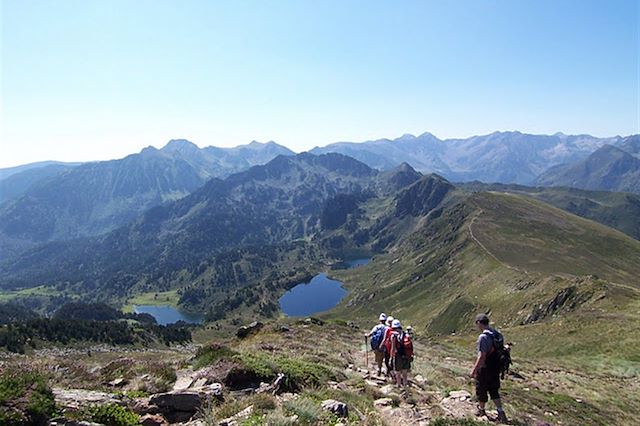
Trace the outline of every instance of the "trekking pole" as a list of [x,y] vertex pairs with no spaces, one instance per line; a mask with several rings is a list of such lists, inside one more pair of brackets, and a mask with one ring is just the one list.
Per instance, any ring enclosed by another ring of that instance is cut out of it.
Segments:
[[367,337],[366,334],[364,337],[365,341],[364,352],[365,350],[366,367],[368,371],[368,358],[367,341]]

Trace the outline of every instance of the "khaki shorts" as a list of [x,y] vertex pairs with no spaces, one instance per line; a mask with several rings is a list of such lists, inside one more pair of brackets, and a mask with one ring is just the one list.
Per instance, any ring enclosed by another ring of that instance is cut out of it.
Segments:
[[384,358],[384,352],[376,350],[374,350],[375,358],[375,362],[379,364],[380,364],[383,362]]

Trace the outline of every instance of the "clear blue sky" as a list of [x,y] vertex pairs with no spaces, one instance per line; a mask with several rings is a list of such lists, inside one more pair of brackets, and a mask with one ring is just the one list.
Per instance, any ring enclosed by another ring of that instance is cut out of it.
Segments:
[[161,146],[172,138],[187,138],[199,145],[231,146],[256,140],[274,140],[298,151],[340,140],[362,140],[428,131],[440,137],[461,137],[501,130],[518,130],[534,133],[588,133],[600,136],[639,133],[639,1],[635,0],[424,1],[190,1],[2,0],[2,51],[1,55],[2,134],[0,167],[47,159],[72,161],[117,158],[150,145]]

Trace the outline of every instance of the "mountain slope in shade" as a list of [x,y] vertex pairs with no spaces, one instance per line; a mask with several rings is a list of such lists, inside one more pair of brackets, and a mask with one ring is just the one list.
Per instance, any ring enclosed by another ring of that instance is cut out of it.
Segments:
[[61,173],[72,169],[76,165],[60,164],[49,164],[44,166],[31,168],[12,174],[4,179],[0,180],[0,204],[8,200],[16,198],[23,194],[31,187],[38,182],[52,177]]
[[573,161],[584,158],[606,143],[617,143],[621,138],[600,139],[587,135],[568,136],[560,133],[551,136],[526,134],[518,132],[495,132],[488,135],[459,139],[441,140],[428,132],[418,136],[406,135],[393,140],[383,139],[359,143],[343,142],[315,148],[310,152],[316,153],[337,152],[351,156],[375,168],[386,170],[405,162],[421,172],[437,173],[452,181],[474,181],[528,184],[532,182],[536,177],[550,166]]
[[29,170],[36,169],[48,166],[57,165],[59,166],[62,165],[71,167],[83,164],[78,162],[71,162],[49,161],[40,161],[42,162],[37,162],[25,164],[13,167],[4,168],[0,168],[0,180],[7,178],[11,175]]
[[0,246],[4,258],[32,245],[43,242],[96,235],[112,230],[130,221],[146,210],[162,203],[183,197],[201,186],[209,179],[249,168],[253,164],[269,161],[280,153],[291,154],[288,149],[272,143],[267,144],[253,143],[245,147],[229,148],[199,148],[186,140],[173,140],[160,150],[150,147],[119,160],[86,163],[60,174],[37,180],[20,196],[0,205]]
[[[294,157],[280,156],[263,166],[257,166],[224,179],[215,178],[188,196],[174,202],[153,208],[128,225],[102,236],[65,242],[53,242],[27,251],[0,266],[0,286],[7,288],[54,285],[85,297],[119,301],[137,292],[180,289],[181,305],[193,309],[210,310],[213,303],[231,303],[236,294],[244,294],[245,288],[258,286],[266,304],[273,307],[277,300],[276,287],[281,288],[334,260],[335,254],[354,248],[365,252],[375,246],[381,249],[410,230],[404,224],[404,218],[423,215],[443,204],[454,190],[450,184],[437,176],[420,176],[405,166],[396,173],[383,174],[351,158],[337,154],[315,155],[304,153]],[[397,188],[399,173],[414,177],[404,181],[411,184],[406,188]],[[414,193],[421,199],[409,200]]]
[[536,180],[536,184],[543,186],[558,186],[573,187],[582,189],[640,193],[640,159],[618,147],[611,145],[606,145],[596,151],[584,160],[554,167],[541,174]]

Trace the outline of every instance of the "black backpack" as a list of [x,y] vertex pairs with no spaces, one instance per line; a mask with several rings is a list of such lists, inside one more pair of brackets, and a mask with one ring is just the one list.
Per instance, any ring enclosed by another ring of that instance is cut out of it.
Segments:
[[483,332],[491,338],[492,342],[493,351],[490,352],[485,362],[488,367],[495,371],[499,372],[504,379],[504,373],[508,372],[511,361],[510,351],[505,349],[504,337],[500,332],[494,329],[488,329]]

